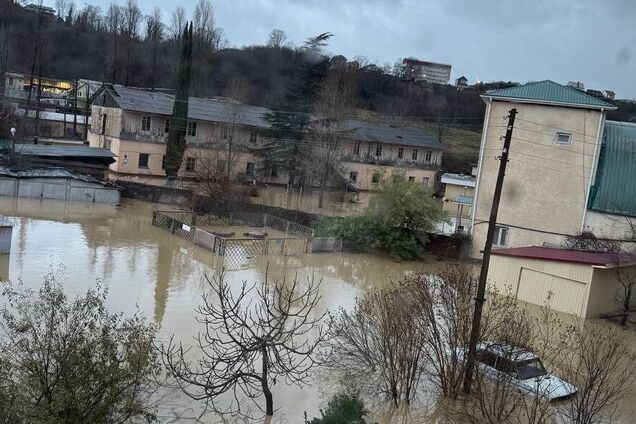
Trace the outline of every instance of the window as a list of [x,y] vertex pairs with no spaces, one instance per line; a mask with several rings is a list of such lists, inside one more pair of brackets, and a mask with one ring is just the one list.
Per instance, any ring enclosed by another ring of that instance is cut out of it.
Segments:
[[413,149],[412,154],[412,160],[416,161],[418,157],[418,151],[417,149]]
[[258,133],[254,132],[251,132],[250,135],[250,143],[255,144],[257,143],[258,139]]
[[353,182],[357,182],[358,172],[354,171],[351,171],[349,175],[349,179]]
[[162,162],[161,169],[164,170],[166,169],[166,157],[164,154],[162,157]]
[[404,148],[403,147],[399,147],[398,150],[398,159],[403,159]]
[[141,124],[141,131],[150,131],[151,127],[151,117],[147,115],[142,115]]
[[360,143],[359,141],[354,144],[353,154],[357,156],[360,154],[360,150],[361,142]]
[[255,172],[255,167],[254,163],[250,162],[247,162],[246,167],[246,175],[249,176],[253,177]]
[[165,121],[164,127],[164,131],[165,133],[169,133],[170,129],[170,120],[168,117]]
[[270,176],[274,178],[277,178],[278,176],[278,171],[276,167],[274,166],[273,166],[270,171]]
[[504,227],[498,226],[495,229],[495,233],[493,243],[496,246],[505,246],[506,244],[508,232],[508,227]]
[[104,114],[101,117],[101,125],[100,134],[105,134],[106,130],[107,116],[108,115]]
[[415,182],[415,176],[409,176],[408,179],[409,182]]
[[376,149],[375,156],[377,157],[381,157],[382,155],[382,145],[380,144],[376,144]]
[[197,122],[193,121],[188,121],[187,126],[187,135],[190,136],[196,136],[197,128]]
[[193,172],[195,169],[195,158],[191,157],[187,157],[186,160],[186,171],[189,172]]
[[149,154],[141,153],[139,155],[138,163],[138,167],[141,168],[148,168],[149,158]]
[[429,183],[429,178],[427,177],[422,177],[422,184],[427,187],[428,187]]
[[372,176],[372,184],[378,184],[380,181],[380,174],[378,173],[374,173]]
[[432,156],[432,151],[428,150],[430,151],[426,151],[425,157],[425,161],[427,162],[431,162]]
[[564,145],[570,145],[571,143],[571,135],[572,134],[568,133],[557,132],[555,137],[555,141],[557,144]]

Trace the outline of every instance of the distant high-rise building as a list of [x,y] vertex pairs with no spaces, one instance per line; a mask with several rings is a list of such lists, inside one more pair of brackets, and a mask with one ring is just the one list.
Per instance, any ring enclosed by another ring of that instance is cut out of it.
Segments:
[[417,81],[424,81],[437,84],[448,84],[451,72],[451,65],[433,62],[423,61],[413,58],[407,58],[403,60],[403,74],[405,79]]

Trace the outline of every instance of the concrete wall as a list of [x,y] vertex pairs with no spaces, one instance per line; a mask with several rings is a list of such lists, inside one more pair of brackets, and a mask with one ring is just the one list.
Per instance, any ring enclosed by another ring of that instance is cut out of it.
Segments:
[[[526,104],[515,104],[499,101],[488,101],[487,106],[488,119],[484,122],[473,222],[473,245],[471,256],[480,257],[479,250],[483,249],[494,188],[500,161],[494,158],[501,153],[502,142],[499,138],[505,134],[506,122],[504,118],[512,107],[516,107],[518,111],[499,210],[498,223],[503,226],[509,226],[507,247],[560,242],[564,236],[558,234],[575,234],[581,230],[591,172],[596,160],[596,138],[599,127],[603,125],[603,114],[599,111],[572,108]],[[571,132],[573,142],[569,145],[555,144],[556,132]]]
[[0,196],[21,197],[64,200],[69,201],[85,201],[103,203],[118,204],[120,200],[120,190],[112,187],[105,187],[100,184],[91,183],[72,179],[62,178],[37,178],[21,179],[2,177],[0,179]]
[[426,183],[427,188],[434,189],[438,170],[427,170],[410,167],[400,167],[376,165],[357,162],[345,162],[341,164],[345,172],[345,176],[348,178],[351,172],[357,172],[357,179],[355,184],[356,188],[363,190],[372,190],[376,189],[378,185],[373,183],[373,175],[377,174],[382,178],[387,178],[394,174],[403,172],[407,178],[412,176],[415,182],[420,183]]

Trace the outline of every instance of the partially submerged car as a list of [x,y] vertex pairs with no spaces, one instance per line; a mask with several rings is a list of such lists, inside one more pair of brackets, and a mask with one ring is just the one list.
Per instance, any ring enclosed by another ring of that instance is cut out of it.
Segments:
[[[536,354],[529,350],[512,346],[504,343],[494,342],[481,342],[477,346],[476,364],[483,373],[490,378],[507,381],[530,395],[540,397],[549,401],[561,400],[574,396],[577,392],[576,388],[569,383],[548,373],[545,369],[540,359]],[[464,347],[456,350],[459,360],[463,361],[467,351]]]

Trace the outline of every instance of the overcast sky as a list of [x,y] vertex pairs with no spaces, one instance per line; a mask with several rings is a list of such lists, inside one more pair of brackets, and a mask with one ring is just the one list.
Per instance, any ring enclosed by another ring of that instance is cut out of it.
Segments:
[[[444,62],[452,65],[452,79],[464,74],[472,84],[478,79],[485,81],[508,80],[523,82],[534,80],[550,79],[563,83],[572,80],[583,81],[587,88],[614,90],[622,98],[636,98],[636,0],[342,0],[212,0],[218,25],[222,27],[231,47],[265,43],[270,30],[278,27],[286,32],[290,40],[297,45],[310,36],[329,31],[336,35],[329,43],[329,52],[352,58],[359,54],[380,65],[386,62],[393,64],[397,58],[411,56],[425,60]],[[143,12],[147,13],[155,6],[159,6],[167,22],[176,2],[170,0],[138,0]],[[191,14],[196,0],[181,2]]]

